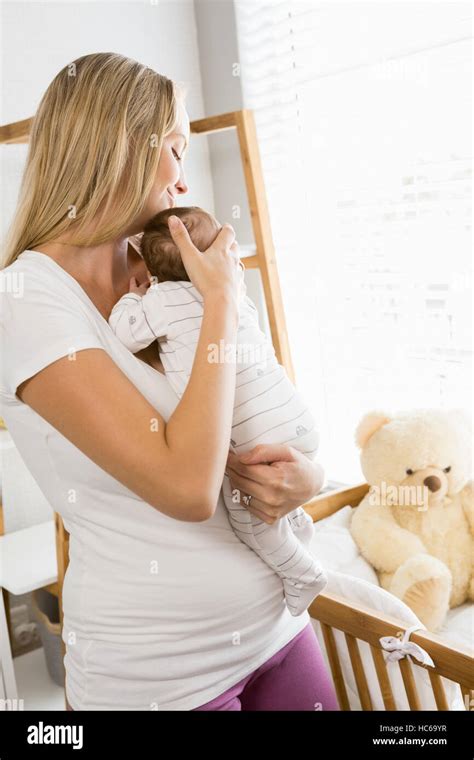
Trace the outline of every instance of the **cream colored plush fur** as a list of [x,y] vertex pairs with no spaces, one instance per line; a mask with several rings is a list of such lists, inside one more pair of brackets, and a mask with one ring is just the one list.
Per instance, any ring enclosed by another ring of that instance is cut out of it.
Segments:
[[381,585],[408,604],[428,629],[435,630],[441,626],[449,609],[474,598],[474,509],[471,449],[471,433],[469,421],[461,412],[422,409],[391,415],[381,412],[370,412],[360,422],[356,432],[356,441],[361,450],[361,464],[364,476],[372,488],[352,514],[351,532],[363,555],[376,569]]

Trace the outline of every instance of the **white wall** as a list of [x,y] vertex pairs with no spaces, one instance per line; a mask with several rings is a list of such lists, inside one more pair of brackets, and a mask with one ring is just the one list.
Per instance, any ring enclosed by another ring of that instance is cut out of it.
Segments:
[[[238,53],[235,18],[233,0],[194,0],[204,101],[207,115],[211,116],[243,109],[242,93],[240,77],[235,75],[235,66],[238,61]],[[236,130],[228,130],[209,137],[210,154],[214,185],[216,213],[220,221],[232,223],[242,246],[252,242],[252,236],[247,198]],[[240,212],[238,218],[233,213],[236,206]]]
[[[0,123],[4,124],[32,116],[46,87],[62,67],[79,56],[87,53],[112,51],[126,55],[146,64],[168,77],[185,83],[187,91],[187,108],[191,120],[205,117],[206,113],[203,100],[193,0],[128,1],[76,2],[28,2],[18,0],[14,2],[3,2],[0,9],[2,24],[2,53]],[[212,180],[207,137],[195,135],[185,164],[189,193],[181,198],[182,205],[199,205],[214,212]],[[26,146],[0,146],[2,189],[0,234],[3,238],[14,209],[22,170],[26,154]]]
[[[194,0],[205,109],[210,116],[243,109],[242,89],[240,76],[235,75],[239,57],[235,12],[233,0]],[[235,129],[209,136],[209,147],[215,199],[215,214],[221,223],[228,222],[233,225],[243,255],[253,253],[255,245],[238,141]],[[259,270],[247,270],[245,278],[249,297],[254,301],[259,313],[261,327],[270,336],[268,318]],[[238,216],[233,215],[237,208]]]

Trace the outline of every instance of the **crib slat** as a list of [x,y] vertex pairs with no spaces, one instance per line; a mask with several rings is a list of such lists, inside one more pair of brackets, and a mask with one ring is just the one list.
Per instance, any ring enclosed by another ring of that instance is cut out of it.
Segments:
[[329,662],[338,699],[341,710],[346,711],[350,711],[350,704],[348,698],[339,657],[336,643],[333,631],[331,627],[324,623],[320,623],[324,639]]
[[373,710],[370,694],[356,638],[346,633],[345,636],[350,657],[353,671],[361,704],[362,710],[367,711]]
[[469,687],[462,683],[459,683],[462,692],[464,703],[467,711],[474,710],[474,689],[469,688]]
[[432,672],[431,668],[427,668],[431,683],[437,707],[439,711],[449,711],[449,707],[448,705],[444,688],[441,678],[436,672]]
[[398,661],[406,692],[409,704],[411,710],[418,711],[422,709],[416,687],[413,672],[410,663],[406,657]]
[[393,694],[391,685],[384,658],[381,649],[371,645],[372,656],[374,663],[385,708],[388,711],[397,711],[395,700]]

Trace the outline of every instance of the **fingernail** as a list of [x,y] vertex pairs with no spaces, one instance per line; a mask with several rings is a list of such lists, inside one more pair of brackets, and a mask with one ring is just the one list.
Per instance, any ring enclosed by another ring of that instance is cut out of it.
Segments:
[[169,226],[173,229],[177,229],[179,225],[179,220],[177,216],[171,215],[168,219]]

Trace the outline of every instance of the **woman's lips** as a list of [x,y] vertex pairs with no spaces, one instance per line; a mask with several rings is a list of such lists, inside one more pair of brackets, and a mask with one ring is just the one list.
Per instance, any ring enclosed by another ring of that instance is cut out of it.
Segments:
[[171,193],[168,190],[167,193],[170,199],[171,203],[171,207],[174,207],[175,203],[175,200]]

